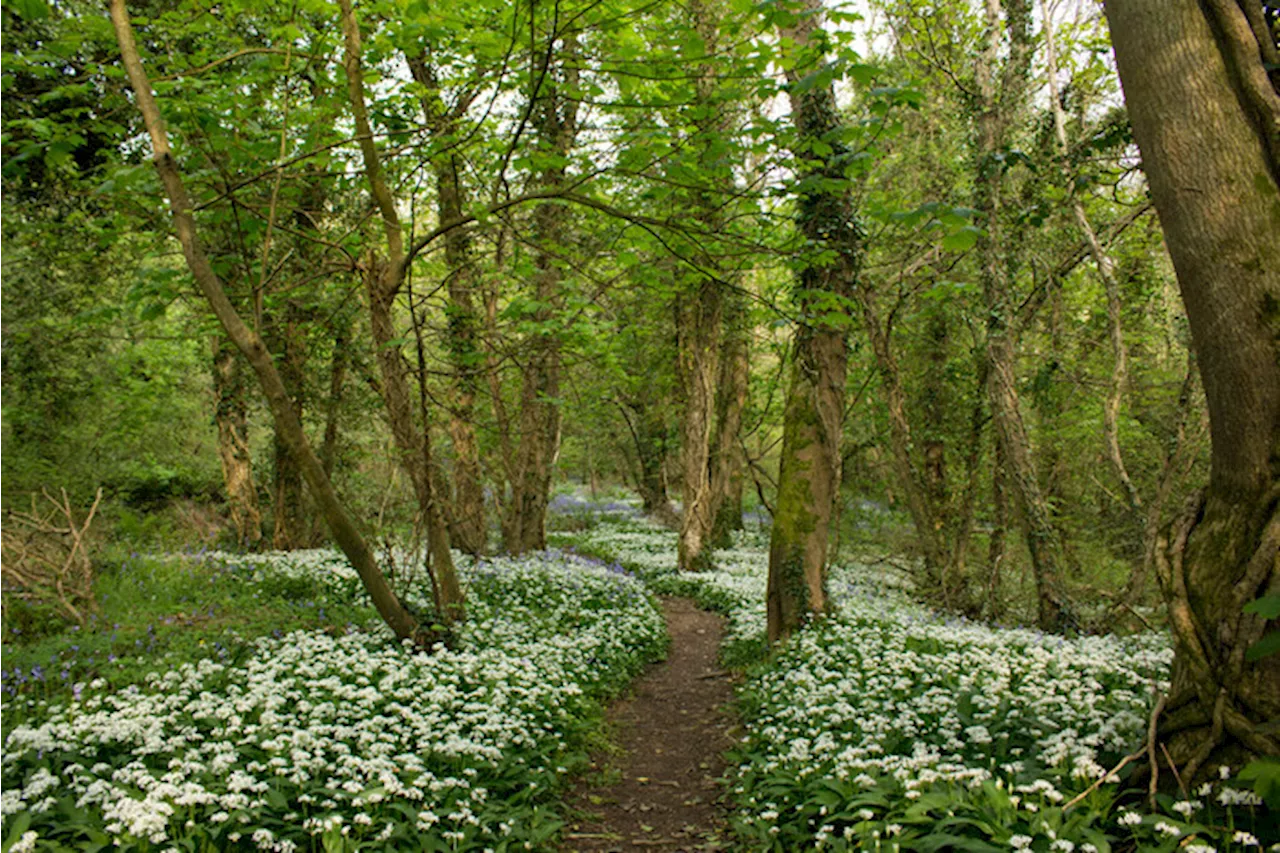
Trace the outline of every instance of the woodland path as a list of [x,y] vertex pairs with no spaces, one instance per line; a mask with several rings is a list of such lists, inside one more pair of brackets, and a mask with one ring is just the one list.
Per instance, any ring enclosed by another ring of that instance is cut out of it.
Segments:
[[723,617],[699,609],[686,598],[664,598],[662,604],[672,642],[667,660],[651,667],[636,683],[631,694],[616,702],[607,715],[616,752],[594,756],[591,771],[569,796],[571,816],[561,853],[629,853],[633,851],[700,853],[728,850],[726,816],[719,779],[726,769],[723,753],[733,745],[732,676],[718,666],[717,656],[723,630]]

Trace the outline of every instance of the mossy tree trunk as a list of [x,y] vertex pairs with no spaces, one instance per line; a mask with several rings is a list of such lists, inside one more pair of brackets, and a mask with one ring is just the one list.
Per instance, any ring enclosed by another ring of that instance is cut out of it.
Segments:
[[[840,135],[843,125],[832,86],[816,86],[795,92],[806,62],[792,64],[788,76],[793,119],[797,130],[796,158],[815,165],[801,180],[814,187],[797,198],[797,226],[813,249],[801,262],[796,298],[800,316],[794,338],[790,379],[784,413],[784,434],[770,548],[766,603],[768,642],[776,643],[794,633],[809,617],[826,612],[825,575],[829,522],[841,479],[841,443],[847,361],[848,306],[858,269],[863,237],[844,174],[848,150]],[[806,0],[798,10],[795,24],[781,34],[807,61],[821,61],[825,54],[821,0]]]
[[1280,654],[1251,659],[1247,649],[1280,623],[1243,612],[1244,605],[1262,596],[1280,594],[1280,164],[1280,93],[1265,69],[1277,56],[1271,34],[1251,24],[1263,15],[1258,0],[1108,0],[1106,9],[1132,126],[1181,289],[1209,411],[1212,453],[1209,484],[1163,536],[1156,554],[1157,573],[1167,600],[1176,643],[1171,687],[1157,729],[1185,783],[1191,786],[1221,763],[1236,767],[1249,756],[1280,754],[1274,721],[1280,718]]
[[[479,555],[486,549],[487,528],[476,425],[476,405],[484,358],[479,346],[480,318],[476,305],[479,269],[473,253],[471,234],[466,228],[453,228],[444,235],[444,257],[446,270],[447,316],[446,345],[452,374],[448,427],[453,453],[452,480],[453,487],[451,543],[466,554]],[[438,222],[461,221],[466,207],[466,187],[461,176],[464,165],[453,147],[458,135],[458,122],[474,98],[470,91],[462,93],[451,106],[445,104],[435,69],[421,53],[407,59],[413,78],[423,89],[420,98],[433,141],[446,152],[432,161],[437,194]]]

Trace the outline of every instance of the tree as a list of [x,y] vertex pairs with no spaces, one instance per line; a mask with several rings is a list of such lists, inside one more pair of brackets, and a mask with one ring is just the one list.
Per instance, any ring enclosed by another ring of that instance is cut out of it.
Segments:
[[1185,513],[1166,531],[1156,564],[1174,630],[1175,655],[1171,688],[1159,707],[1158,731],[1187,785],[1220,763],[1238,764],[1245,755],[1280,755],[1280,736],[1263,724],[1280,718],[1280,655],[1261,656],[1249,648],[1278,627],[1276,619],[1243,610],[1260,596],[1280,596],[1280,95],[1274,76],[1276,45],[1258,0],[1108,0],[1106,10],[1130,119],[1186,307],[1210,417],[1212,456],[1208,487],[1192,498]]
[[847,361],[848,301],[856,281],[863,235],[845,173],[850,152],[841,135],[845,125],[837,106],[833,85],[818,72],[828,46],[820,1],[805,0],[780,20],[780,32],[799,54],[788,65],[787,79],[796,131],[795,156],[805,170],[798,182],[796,224],[807,245],[798,275],[796,301],[801,313],[795,329],[792,364],[784,416],[784,434],[773,529],[771,533],[766,605],[770,643],[787,638],[812,615],[826,612],[825,573],[832,508],[841,479],[841,446]]
[[173,223],[189,270],[227,334],[255,370],[278,431],[299,464],[336,541],[357,572],[379,614],[399,639],[423,640],[418,622],[400,603],[381,572],[371,550],[336,495],[299,422],[288,393],[260,336],[241,321],[198,238],[191,199],[170,147],[167,131],[141,60],[124,0],[111,0],[110,14],[125,69],[151,142],[154,163],[168,197]]

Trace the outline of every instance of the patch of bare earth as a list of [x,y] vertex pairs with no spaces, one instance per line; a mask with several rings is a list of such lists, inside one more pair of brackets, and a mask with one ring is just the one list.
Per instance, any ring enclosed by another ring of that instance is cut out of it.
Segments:
[[570,819],[561,853],[617,853],[643,850],[693,853],[728,850],[726,815],[719,780],[726,771],[723,753],[731,747],[733,683],[730,675],[718,666],[717,655],[723,630],[723,617],[699,609],[689,599],[665,598],[662,604],[672,642],[667,660],[654,666],[636,682],[633,694],[617,702],[608,714],[617,752],[595,756],[590,774],[569,795]]

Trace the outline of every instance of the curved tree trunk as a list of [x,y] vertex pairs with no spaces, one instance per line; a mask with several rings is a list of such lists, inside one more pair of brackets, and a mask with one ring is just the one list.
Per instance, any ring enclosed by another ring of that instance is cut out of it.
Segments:
[[291,400],[260,337],[240,320],[198,239],[191,201],[171,151],[162,118],[140,59],[124,0],[112,0],[109,11],[129,80],[152,143],[153,159],[169,201],[174,225],[187,264],[200,289],[229,336],[255,370],[278,430],[295,456],[338,545],[353,565],[379,614],[397,637],[422,642],[426,640],[416,619],[399,602],[379,568],[374,555],[338,499],[293,410]]
[[1280,96],[1265,73],[1263,55],[1275,46],[1257,42],[1242,6],[1228,0],[1108,0],[1106,8],[1131,121],[1183,295],[1209,411],[1212,448],[1210,485],[1166,535],[1157,554],[1157,570],[1169,607],[1176,642],[1173,681],[1158,730],[1188,786],[1219,763],[1237,766],[1247,755],[1280,755],[1280,737],[1262,725],[1280,718],[1280,654],[1250,661],[1246,649],[1280,624],[1241,610],[1259,596],[1280,594],[1280,211]]
[[368,296],[371,326],[382,377],[381,392],[402,464],[413,485],[422,523],[427,530],[430,559],[429,569],[438,616],[445,622],[460,621],[465,615],[465,598],[453,564],[445,522],[433,488],[429,424],[423,421],[420,431],[414,424],[413,408],[400,347],[391,345],[395,335],[393,307],[405,275],[406,263],[403,234],[395,200],[382,175],[381,164],[365,105],[360,33],[350,0],[340,0],[344,42],[344,64],[350,101],[369,190],[381,219],[388,249],[385,259],[370,249],[364,267],[366,291]]

